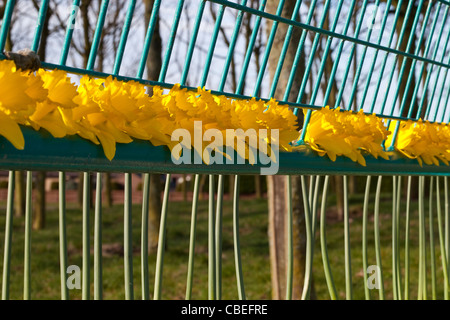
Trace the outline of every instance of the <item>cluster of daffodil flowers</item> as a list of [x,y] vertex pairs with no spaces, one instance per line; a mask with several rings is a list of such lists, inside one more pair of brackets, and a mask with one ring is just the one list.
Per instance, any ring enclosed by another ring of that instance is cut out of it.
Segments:
[[[132,81],[119,81],[111,76],[105,79],[99,79],[83,76],[77,85],[71,81],[66,72],[58,70],[48,71],[41,69],[35,72],[17,70],[13,61],[0,61],[0,133],[18,149],[24,149],[25,143],[20,125],[33,127],[36,131],[42,128],[59,138],[69,135],[76,135],[102,145],[106,157],[111,160],[115,156],[116,143],[129,143],[135,139],[148,140],[155,146],[166,145],[171,149],[180,142],[171,140],[173,132],[179,128],[187,129],[194,137],[195,123],[202,122],[202,133],[209,129],[218,129],[225,137],[227,129],[255,130],[259,147],[264,139],[270,154],[270,143],[277,143],[281,151],[292,151],[292,142],[299,138],[297,118],[287,106],[280,105],[274,100],[267,101],[252,99],[233,99],[199,88],[195,92],[175,85],[169,91],[156,86],[150,88],[140,83]],[[367,115],[362,110],[357,113],[326,107],[312,112],[304,140],[305,144],[322,156],[326,154],[334,162],[337,156],[344,156],[365,166],[364,152],[378,158],[389,159],[389,154],[382,149],[383,141],[391,146],[392,134],[398,122],[392,120],[389,132],[382,119],[374,115]],[[450,128],[446,125],[420,121],[401,121],[394,147],[401,153],[422,163],[439,165],[439,160],[448,165],[450,161]],[[246,147],[244,151],[237,147],[238,141],[232,140],[230,147],[237,151],[241,157],[251,160],[254,156],[245,136],[239,137]],[[259,135],[260,129],[279,130],[278,142],[269,135]],[[201,148],[192,141],[190,147],[203,156],[209,142],[202,141]],[[207,164],[208,159],[202,158]]]
[[[152,87],[152,95],[148,95],[148,86],[132,81],[119,81],[111,77],[104,79],[95,79],[85,76],[80,79],[79,85],[75,85],[64,71],[48,71],[41,69],[35,72],[17,70],[13,61],[0,61],[0,134],[10,141],[17,149],[24,149],[25,142],[19,125],[31,126],[36,130],[44,128],[57,138],[75,134],[102,146],[106,157],[111,160],[115,156],[116,143],[128,143],[135,139],[148,140],[154,145],[165,145],[171,148],[179,142],[171,140],[172,132],[178,128],[183,128],[193,133],[195,121],[201,121],[203,131],[213,127],[224,132],[228,129],[254,129],[258,133],[261,128],[279,130],[279,146],[282,150],[291,151],[290,142],[296,139],[299,133],[296,124],[296,116],[287,107],[279,105],[274,99],[267,102],[255,99],[245,100],[234,99],[216,95],[200,88],[196,91],[189,91],[176,85],[167,92],[159,87]],[[247,144],[245,154],[240,153],[245,159],[249,159],[249,149]],[[257,139],[272,139],[269,135]],[[237,142],[233,141],[232,148],[236,149]],[[202,155],[204,150],[196,150]]]
[[[450,127],[447,125],[439,123],[431,123],[420,119],[417,121],[413,121],[409,120],[400,122],[398,133],[394,145],[395,149],[407,157],[413,159],[417,159],[417,160],[421,166],[424,162],[429,165],[434,164],[438,166],[440,160],[447,165],[449,165],[450,159]],[[399,121],[392,121],[390,125],[390,129],[393,133]],[[393,135],[392,134],[386,142],[386,146],[392,144]]]
[[309,124],[308,124],[304,140],[305,144],[310,146],[314,150],[321,156],[327,155],[334,162],[337,156],[344,156],[365,166],[366,162],[362,152],[369,153],[376,158],[381,157],[388,160],[390,155],[382,149],[382,145],[383,141],[388,138],[389,132],[384,125],[383,120],[374,115],[367,115],[362,110],[357,113],[346,111],[341,111],[340,108],[332,109],[326,107],[312,112]]

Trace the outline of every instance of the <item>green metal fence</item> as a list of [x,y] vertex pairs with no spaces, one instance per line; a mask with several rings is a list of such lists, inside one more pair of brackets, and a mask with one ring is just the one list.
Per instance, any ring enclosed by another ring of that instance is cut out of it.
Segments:
[[[303,143],[313,111],[335,102],[331,107],[345,106],[345,110],[362,110],[368,114],[375,113],[389,123],[393,120],[423,120],[448,124],[450,117],[447,107],[450,90],[448,75],[450,60],[447,47],[450,34],[448,19],[450,3],[446,1],[386,1],[352,0],[296,1],[290,17],[281,16],[286,0],[280,0],[275,13],[265,12],[267,0],[261,0],[257,9],[251,7],[248,1],[202,0],[193,2],[197,7],[196,19],[189,28],[191,33],[182,71],[177,82],[190,90],[205,86],[210,75],[214,57],[225,55],[219,79],[211,89],[213,93],[233,98],[249,99],[255,97],[267,100],[275,96],[293,33],[297,31],[301,33],[283,97],[277,101],[293,108],[295,114],[307,110],[299,143]],[[224,175],[235,174],[235,189],[233,201],[233,235],[238,297],[246,299],[239,239],[239,183],[241,174],[258,174],[262,164],[204,165],[173,165],[168,148],[152,146],[137,140],[129,144],[117,145],[116,157],[112,161],[106,160],[100,147],[76,137],[54,139],[28,128],[22,127],[27,144],[24,150],[17,150],[0,136],[0,168],[9,172],[5,233],[2,287],[2,299],[8,299],[13,232],[14,170],[27,170],[24,275],[24,300],[32,297],[30,262],[32,171],[44,170],[59,171],[59,219],[61,299],[70,299],[66,284],[67,254],[65,172],[84,171],[82,298],[90,299],[90,278],[91,240],[89,236],[90,173],[97,173],[94,228],[94,299],[102,299],[102,213],[101,198],[102,172],[121,172],[125,173],[124,198],[124,278],[126,299],[133,299],[133,283],[131,217],[131,173],[143,173],[142,230],[141,254],[142,295],[144,299],[161,299],[170,177],[172,173],[195,173],[186,298],[191,297],[199,184],[199,174],[209,174],[208,237],[208,298],[221,299],[221,223]],[[332,274],[333,265],[328,258],[326,232],[326,201],[330,175],[343,175],[345,243],[345,298],[352,299],[352,272],[347,175],[367,175],[363,212],[362,246],[364,270],[368,268],[369,247],[374,249],[379,272],[379,298],[385,299],[379,228],[379,208],[382,179],[392,179],[392,267],[394,299],[416,298],[410,294],[409,253],[409,236],[411,176],[419,176],[419,252],[418,299],[427,298],[428,270],[432,272],[431,281],[434,299],[437,286],[443,285],[446,299],[449,295],[448,277],[449,225],[447,177],[450,171],[448,166],[419,165],[416,160],[398,156],[391,160],[368,158],[365,168],[347,158],[339,158],[334,162],[314,154],[281,152],[279,160],[280,166],[279,175],[286,175],[289,193],[292,175],[301,175],[305,213],[307,248],[304,299],[309,292],[316,227],[317,222],[325,276],[331,299],[339,299]],[[110,1],[102,0],[86,69],[76,68],[67,64],[73,33],[73,23],[81,0],[74,0],[72,13],[67,28],[58,63],[41,62],[42,68],[64,70],[70,73],[103,78],[112,75],[120,80],[171,88],[174,84],[166,82],[167,72],[174,55],[174,46],[185,1],[179,0],[175,9],[168,40],[163,50],[163,62],[157,82],[144,79],[148,53],[163,0],[155,0],[135,78],[122,76],[120,70],[137,1],[130,0],[112,72],[98,72],[94,67]],[[153,294],[149,290],[147,245],[149,173],[167,173],[163,199]],[[198,49],[197,42],[207,5],[213,5],[218,11],[199,82],[187,87],[192,60]],[[266,21],[272,21],[251,94],[243,92],[256,39],[263,31]],[[430,209],[428,220],[430,237],[427,244],[424,200],[425,180],[430,182],[430,206],[435,203],[441,261],[435,261],[435,254],[428,265],[427,245],[434,251],[434,211]],[[404,265],[400,260],[401,176],[408,176]],[[217,42],[225,12],[232,12],[235,18],[227,52],[217,52]],[[271,78],[268,70],[269,58],[279,26],[286,26],[287,30],[275,72]],[[244,52],[236,92],[226,89],[231,64],[237,49]],[[4,50],[16,0],[7,0],[0,32],[0,49]],[[371,180],[378,176],[374,202],[374,245],[368,243],[369,205]],[[31,49],[37,52],[49,1],[42,0]],[[253,27],[247,47],[243,48],[239,41],[243,18],[249,16]],[[289,239],[287,298],[292,298],[292,233],[288,233]],[[302,62],[304,66],[300,87],[295,87],[294,79]],[[397,121],[391,145],[383,146],[393,152],[400,125]],[[292,206],[289,200],[288,232],[292,232]],[[436,280],[436,271],[443,272],[444,282],[439,285]],[[365,295],[368,300],[370,295],[365,272]],[[291,91],[297,92],[295,101],[289,100]],[[444,196],[444,213],[441,207],[441,192]],[[322,51],[318,60],[316,55],[319,45]],[[214,175],[219,175],[217,187],[214,182]],[[402,89],[402,79],[408,79]],[[336,98],[330,97],[336,88]],[[326,70],[331,60],[331,70]]]

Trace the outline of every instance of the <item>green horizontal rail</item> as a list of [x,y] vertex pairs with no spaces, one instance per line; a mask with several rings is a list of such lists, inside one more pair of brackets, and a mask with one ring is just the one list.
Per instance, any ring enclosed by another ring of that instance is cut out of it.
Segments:
[[[259,174],[262,166],[259,162],[254,165],[248,164],[186,164],[174,165],[171,159],[170,150],[164,146],[152,146],[148,141],[136,140],[128,144],[117,144],[116,157],[110,162],[104,155],[102,147],[94,144],[77,136],[70,136],[63,139],[56,139],[43,130],[37,131],[27,127],[22,127],[27,147],[23,150],[17,150],[4,138],[0,136],[0,168],[6,170],[24,170],[69,171],[116,172],[186,173]],[[446,176],[450,175],[450,166],[443,165],[439,166],[425,164],[421,167],[416,160],[398,156],[390,160],[376,159],[371,156],[366,156],[367,166],[363,166],[344,157],[340,157],[333,163],[326,157],[321,157],[312,152],[308,154],[301,152],[280,152],[278,174],[321,174],[392,175],[429,175]]]

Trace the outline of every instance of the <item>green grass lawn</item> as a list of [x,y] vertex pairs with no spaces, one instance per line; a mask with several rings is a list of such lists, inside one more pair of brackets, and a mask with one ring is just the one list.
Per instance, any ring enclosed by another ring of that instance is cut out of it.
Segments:
[[[240,201],[240,224],[241,250],[246,294],[248,299],[271,299],[270,265],[267,232],[267,200],[244,200]],[[169,206],[167,238],[167,246],[164,261],[163,286],[162,299],[184,299],[186,287],[190,218],[190,203],[178,202],[171,202]],[[58,217],[57,207],[49,207],[48,212],[46,229],[32,232],[32,258],[31,262],[32,274],[32,299],[59,299],[60,291]],[[362,196],[354,196],[350,201],[351,215],[351,233],[353,294],[355,299],[364,299],[364,284],[361,247],[362,212]],[[207,299],[207,201],[202,201],[199,206],[193,290],[192,299]],[[225,200],[223,228],[223,299],[238,299],[237,293],[233,252],[231,202]],[[327,226],[327,238],[332,271],[340,300],[345,298],[343,223],[331,218]],[[124,299],[124,281],[123,256],[120,252],[104,254],[103,261],[103,290],[105,299]],[[23,291],[23,265],[24,219],[15,217],[14,222],[10,286],[10,299],[22,299]],[[391,212],[391,204],[388,195],[382,205],[381,230],[382,258],[386,298],[392,299]],[[81,210],[74,208],[67,208],[68,265],[82,265],[82,249],[81,245],[82,225]],[[119,205],[103,209],[103,244],[120,248],[123,242],[123,208]],[[133,249],[134,293],[135,299],[141,299],[140,244],[140,232],[141,210],[139,205],[133,205]],[[418,250],[418,232],[417,203],[412,203],[411,238],[411,298],[417,298]],[[330,299],[324,276],[319,240],[317,233],[313,268],[315,291],[318,299]],[[437,219],[435,218],[435,230],[437,289],[438,298],[443,298],[443,279],[437,231]],[[376,264],[375,259],[373,232],[373,204],[370,211],[369,234],[369,265]],[[155,254],[149,256],[150,292],[153,293]],[[403,274],[404,260],[404,208],[402,207],[401,261]],[[5,211],[2,207],[0,218],[0,239],[4,239]],[[81,299],[81,290],[70,290],[70,299]],[[431,283],[429,259],[430,249],[427,241],[428,282]],[[378,299],[377,290],[372,290],[372,298]],[[427,294],[431,298],[431,284]],[[91,284],[93,281],[93,272],[91,272]],[[329,198],[331,207],[334,200]],[[3,245],[0,252],[3,257]],[[0,269],[4,260],[0,260]],[[93,298],[93,283],[91,289]],[[93,245],[93,233],[91,239]]]

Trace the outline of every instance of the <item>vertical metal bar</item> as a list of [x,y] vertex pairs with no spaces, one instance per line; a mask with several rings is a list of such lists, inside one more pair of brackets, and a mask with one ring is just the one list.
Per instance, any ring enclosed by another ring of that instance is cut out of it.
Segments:
[[89,56],[86,69],[89,70],[93,70],[95,63],[95,61],[101,38],[107,11],[109,3],[109,0],[102,0],[99,16],[96,27],[94,35],[92,42]]
[[167,213],[169,198],[170,187],[171,175],[167,173],[163,199],[161,215],[160,222],[160,226],[158,242],[156,262],[155,278],[154,293],[154,300],[158,300],[161,299],[162,285],[163,267],[165,247],[166,237],[166,227]]
[[[409,118],[412,116],[413,108],[413,101],[415,101],[420,85],[420,81],[418,81],[415,86],[412,98],[407,117]],[[407,93],[409,90],[412,82],[417,60],[413,60],[411,68],[412,71],[409,73],[405,91]],[[426,23],[424,22],[418,44],[415,52],[416,56],[420,51],[421,45],[424,35],[426,28]],[[394,150],[394,146],[398,134],[400,123],[398,122],[394,131],[394,134],[391,145],[389,146],[388,150]],[[436,12],[433,24],[431,29],[430,34],[434,34],[434,31],[437,23],[441,5],[439,2]],[[404,93],[400,106],[400,116],[405,108],[408,95]],[[433,54],[433,59],[435,58],[437,53],[437,49],[441,40],[445,24],[443,21],[442,27],[439,34],[440,34],[434,55]],[[398,98],[401,83],[399,82],[396,93],[391,110],[392,115],[395,104]],[[429,37],[428,42],[425,49],[424,56],[427,56],[430,49],[433,37]],[[425,67],[425,63],[423,63],[418,79],[421,79]],[[402,64],[401,75],[403,75],[404,67],[406,64],[406,57]],[[431,74],[431,68],[428,74],[425,89],[427,85],[428,87],[429,77]],[[445,20],[448,14],[448,7],[445,14]],[[419,107],[418,114],[422,113],[421,112],[421,107]],[[427,15],[430,10],[430,5],[427,11]],[[428,15],[424,18],[427,19]]]
[[433,190],[434,178],[432,175],[430,178],[429,202],[429,220],[430,254],[430,258],[431,276],[431,280],[432,300],[436,300],[437,296],[436,295],[436,268],[435,255],[434,232],[434,228],[433,223],[434,225],[433,212]]
[[[376,49],[370,64],[370,70],[367,74],[367,78],[361,100],[359,109],[363,109],[365,104],[370,85],[378,56],[380,50]],[[396,32],[396,28],[401,11],[403,0],[399,0],[395,12],[394,21],[392,22],[392,26],[391,31],[389,36],[388,47],[392,47],[391,46],[394,36]],[[386,24],[387,18],[389,15],[389,10],[386,10],[383,20],[380,34],[378,38],[377,44],[380,45],[383,38],[383,35]],[[383,51],[384,55],[383,61],[381,65],[380,74],[381,76],[379,77],[377,89],[379,88],[386,65],[388,54],[387,52]],[[373,113],[374,104],[369,112]]]
[[[374,95],[372,101],[370,109],[370,113],[373,113],[377,99],[379,91],[381,87],[381,83],[384,78],[383,75],[386,67],[386,63],[388,58],[388,53],[384,51],[384,57],[381,69],[379,73],[378,81],[375,87]],[[407,22],[409,19],[411,14],[413,2],[409,1],[407,9],[404,15],[403,24],[399,36],[398,36],[396,49],[399,49],[402,42],[405,34],[405,30],[407,26]],[[390,47],[395,32],[396,28],[392,28],[389,44]],[[391,70],[391,76],[397,62],[397,56],[394,56],[395,62],[394,60],[394,65]],[[401,10],[397,6],[397,11],[396,16],[397,18],[397,13],[399,14]],[[380,112],[383,113],[383,108]]]
[[[236,91],[237,94],[242,94],[243,88],[247,74],[248,69],[253,51],[255,42],[256,42],[258,31],[259,31],[262,17],[260,16],[256,16],[254,25],[253,26],[253,30],[249,42],[244,59]],[[258,11],[264,11],[266,4],[267,0],[261,0],[260,5]]]
[[418,295],[418,299],[420,300],[424,299],[425,301],[427,297],[426,276],[426,264],[425,227],[424,199],[424,180],[425,180],[424,176],[420,176],[419,179],[419,274]]
[[181,77],[180,84],[185,84],[187,80],[187,76],[190,68],[193,54],[200,26],[202,19],[205,6],[206,0],[202,0],[199,5],[199,6],[193,29],[192,28],[192,33],[187,52],[187,55],[185,59],[185,62],[183,70]]
[[94,300],[103,300],[102,275],[102,174],[97,172],[96,179],[96,191],[95,206],[94,229]]
[[[444,175],[444,211],[445,217],[444,222],[445,246],[445,252],[448,260],[447,261],[447,274],[450,274],[450,265],[449,261],[450,257],[450,216],[448,192],[448,177]],[[445,283],[444,286],[444,297],[447,301],[448,300],[450,299],[450,287],[449,283]]]
[[[347,106],[347,110],[350,110],[356,95],[359,83],[359,81],[364,64],[365,59],[368,47],[364,46],[358,66],[353,81],[350,98],[349,98]],[[383,35],[387,19],[390,9],[391,4],[391,0],[388,0],[386,4],[386,8],[383,19],[379,34],[378,42],[379,44]],[[374,25],[380,1],[377,0],[375,4],[377,10],[373,10],[372,21],[371,26]],[[370,27],[367,33],[366,41],[370,41],[370,39],[373,29],[374,28]],[[353,53],[348,61],[349,66],[351,64],[353,57]],[[342,83],[345,85],[345,82]]]
[[[328,100],[331,93],[332,86],[334,81],[335,74],[336,74],[339,63],[340,58],[343,50],[344,42],[345,41],[341,40],[337,51],[337,55],[330,75],[329,74],[328,85],[324,97],[323,102],[324,106],[328,104]],[[352,0],[352,4],[351,2],[349,12],[342,34],[346,34],[349,28],[353,11],[355,7],[356,1]],[[303,142],[306,135],[307,128],[311,117],[311,112],[309,109],[304,120],[303,129],[300,138],[300,143]],[[364,11],[361,11],[361,21],[364,14],[364,12],[367,4],[367,0],[365,0],[363,5]],[[298,96],[297,101],[301,101],[301,97],[300,93],[303,95],[300,91]],[[323,59],[322,64],[323,68],[325,62]],[[291,76],[293,82],[293,76],[291,72],[290,78]]]
[[410,289],[409,291],[410,283],[410,247],[409,243],[410,231],[410,209],[411,191],[411,187],[412,177],[408,175],[407,186],[406,211],[405,223],[406,227],[405,234],[405,287],[404,294],[405,300],[409,300],[410,296]]
[[345,270],[346,292],[346,299],[351,300],[353,295],[352,290],[352,282],[351,263],[350,240],[350,226],[348,204],[348,179],[345,174],[343,177],[343,185],[344,207],[344,239],[345,253],[344,251],[345,259]]
[[83,206],[82,229],[82,235],[83,239],[82,248],[82,300],[90,300],[90,211],[90,173],[84,171],[83,176]]
[[338,296],[337,297],[337,292],[331,271],[330,264],[327,247],[326,234],[326,214],[327,196],[329,180],[329,175],[325,176],[322,197],[320,219],[320,237],[321,247],[322,259],[324,270],[325,277],[329,293],[332,300],[337,300]]
[[[303,46],[304,46],[307,34],[307,30],[302,30],[302,32],[296,52],[292,66],[292,69],[289,76],[286,88],[283,99],[284,101],[288,101],[295,78],[297,71],[297,69],[300,63],[300,56],[304,53]],[[315,8],[316,6],[317,0],[312,0],[310,4],[306,22],[308,24],[310,23],[313,17]]]
[[397,258],[395,262],[396,266],[397,282],[398,297],[400,301],[402,298],[402,289],[401,276],[400,253],[400,214],[401,192],[401,181],[402,177],[398,175],[397,179],[398,181],[397,186],[397,190],[396,209],[395,214],[396,218],[395,222],[396,228],[396,244]]
[[294,262],[293,255],[294,257],[293,248],[293,222],[292,199],[292,179],[290,175],[286,175],[286,186],[287,208],[287,215],[286,219],[287,223],[286,227],[287,233],[286,237],[287,243],[287,250],[286,279],[286,300],[292,300],[293,276],[293,266]]
[[[349,54],[347,66],[344,72],[341,85],[335,103],[335,107],[338,107],[341,101],[342,97],[344,93],[345,86],[348,76],[356,48],[356,43],[353,43]],[[358,38],[361,29],[365,14],[367,6],[367,1],[365,1],[361,9],[361,14],[354,33],[354,38]],[[369,40],[372,32],[371,27],[367,32],[367,40]],[[365,50],[361,59],[362,62],[364,59]],[[375,5],[379,4],[379,0],[376,0]],[[347,109],[350,110],[349,106]]]
[[[228,73],[234,53],[234,51],[239,33],[240,26],[241,26],[244,13],[242,11],[238,11],[235,21],[235,27],[232,34],[229,46],[228,47],[228,51],[226,59],[224,65],[221,78],[218,89],[219,91],[223,91]],[[241,5],[245,6],[247,2],[247,0],[241,0]]]
[[61,65],[65,65],[67,61],[68,54],[72,38],[78,12],[80,3],[81,0],[74,0],[72,5],[72,9],[68,24],[66,30],[66,32],[64,42],[62,48],[60,59],[60,63]]
[[124,270],[125,292],[125,296],[126,300],[134,300],[133,279],[133,259],[132,236],[132,180],[131,173],[125,173],[124,176],[125,180],[124,193]]
[[149,300],[150,296],[149,291],[149,279],[148,256],[148,238],[149,202],[149,186],[150,174],[146,173],[145,172],[143,182],[143,194],[142,211],[141,234],[141,278],[142,296],[142,300]]
[[[273,78],[269,96],[274,97],[278,82],[287,52],[293,32],[293,26],[289,25],[285,38],[281,52]],[[299,17],[299,13],[302,1],[296,1],[295,7],[292,12],[291,19],[292,21],[296,21],[297,17]]]
[[214,179],[214,175],[209,175],[209,190],[208,213],[208,300],[216,300],[216,277],[215,254],[215,231],[214,202],[214,193],[215,186]]
[[131,24],[136,4],[136,0],[130,0],[129,3],[127,14],[122,31],[122,32],[119,44],[117,51],[116,57],[113,68],[113,74],[118,74],[119,72],[122,61],[125,48],[128,37]]
[[[331,46],[333,38],[334,37],[328,36],[325,48],[322,54],[321,63],[319,69],[317,73],[316,81],[312,92],[310,98],[310,104],[314,104],[322,84],[322,78],[326,65],[328,62],[328,56],[331,50]],[[339,19],[344,1],[339,1],[335,14],[333,23],[330,30],[331,32],[335,32]],[[348,15],[351,17],[352,11],[349,11]],[[312,59],[313,54],[310,58]]]
[[152,12],[147,30],[146,35],[144,42],[144,45],[137,73],[137,78],[142,78],[145,69],[152,39],[160,8],[161,2],[161,0],[155,0],[152,10]]
[[199,189],[200,175],[195,175],[194,184],[193,197],[192,201],[191,222],[190,230],[189,251],[188,270],[187,275],[186,296],[186,300],[190,300],[192,295],[193,272],[194,268],[195,239],[196,235],[197,210],[198,205]]
[[31,50],[35,52],[38,50],[41,36],[42,34],[42,29],[46,18],[48,6],[49,4],[49,0],[42,0],[39,12],[38,19],[35,32],[34,38],[31,46]]
[[399,300],[398,294],[399,290],[397,284],[398,284],[397,279],[398,276],[397,271],[397,258],[398,254],[397,249],[397,242],[398,238],[396,221],[397,221],[396,213],[397,189],[397,177],[393,175],[392,179],[393,183],[392,190],[392,244],[392,276],[393,296],[394,300]]
[[[267,66],[271,50],[275,37],[279,21],[273,21],[271,29],[266,45],[265,51],[257,77],[256,83],[254,89],[253,96],[257,95],[260,89],[263,77],[265,73],[265,70]],[[285,0],[280,0],[277,8],[276,13],[277,16],[281,16]],[[276,80],[275,77],[274,80]]]
[[207,77],[208,77],[211,64],[214,52],[216,45],[219,32],[223,17],[225,10],[225,6],[221,5],[220,4],[218,11],[212,36],[211,35],[211,40],[210,44],[206,58],[205,64],[201,78],[200,83],[200,87],[203,87],[202,88],[206,85]]
[[216,208],[215,231],[215,248],[216,260],[215,264],[216,268],[216,299],[221,301],[222,293],[222,230],[223,200],[224,184],[223,175],[218,175],[218,182],[217,199]]
[[235,175],[234,189],[233,200],[233,231],[234,253],[235,263],[237,286],[238,292],[238,296],[240,300],[245,300],[246,298],[243,277],[241,257],[240,247],[239,228],[239,199],[240,179],[240,175]]
[[3,268],[2,289],[2,300],[9,300],[10,274],[11,256],[12,234],[14,202],[15,176],[15,171],[9,171],[8,186],[7,201],[6,216],[5,229],[4,252]]
[[306,183],[305,176],[302,175],[300,178],[301,179],[302,193],[303,199],[305,220],[306,240],[305,272],[304,281],[302,295],[302,300],[308,299],[310,295],[310,290],[312,274],[312,262],[313,264],[312,257],[313,253],[312,252],[313,248],[312,233],[312,228],[310,216],[311,216],[308,200],[306,188]]
[[5,46],[7,39],[9,30],[14,7],[16,2],[15,0],[8,0],[10,1],[6,1],[6,3],[3,17],[2,24],[0,31],[0,52],[4,52]]
[[65,182],[66,176],[65,172],[59,172],[59,240],[60,262],[60,274],[61,296],[62,300],[69,300],[69,293],[68,288],[66,284],[66,272],[68,263],[67,262],[67,247],[66,224],[66,211]]
[[27,170],[26,181],[26,196],[25,219],[25,234],[24,257],[24,300],[31,300],[31,239],[32,207],[32,172]]
[[164,55],[164,58],[162,62],[162,65],[159,78],[159,81],[162,81],[162,79],[165,79],[167,72],[171,55],[172,53],[175,40],[181,16],[182,10],[184,4],[184,0],[179,0],[178,3],[177,7],[175,12],[174,19],[168,40],[166,51]]
[[362,251],[363,265],[364,279],[365,299],[370,301],[370,290],[368,286],[368,276],[367,272],[368,268],[367,245],[367,228],[368,212],[368,208],[370,193],[371,176],[367,176],[365,192],[364,201],[363,211],[362,230]]
[[378,274],[379,294],[379,300],[385,300],[385,295],[383,277],[382,261],[381,256],[380,232],[379,229],[380,225],[379,216],[379,209],[381,190],[382,176],[378,176],[377,187],[375,196],[374,219],[374,237],[375,243],[376,261],[378,269]]
[[[444,290],[448,287],[449,283],[448,270],[448,257],[445,251],[445,244],[443,224],[442,217],[441,209],[440,184],[439,175],[436,179],[436,201],[437,209],[438,225],[439,239],[440,253],[443,273],[444,281]],[[448,300],[448,296],[444,294],[444,299]]]
[[317,211],[318,197],[320,186],[320,182],[321,178],[318,174],[316,177],[314,195],[311,209],[312,215],[312,229],[313,241],[315,241],[315,237],[317,226]]

